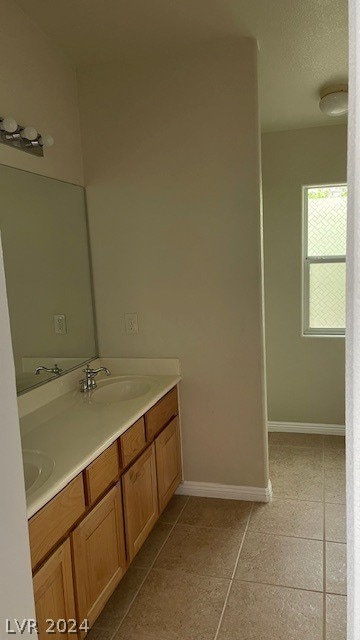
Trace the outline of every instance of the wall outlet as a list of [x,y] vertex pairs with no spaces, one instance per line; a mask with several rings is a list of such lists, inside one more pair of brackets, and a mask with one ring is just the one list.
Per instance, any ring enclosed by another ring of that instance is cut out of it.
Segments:
[[136,313],[126,313],[125,316],[125,323],[126,333],[137,333],[139,332],[138,325],[138,317]]
[[54,329],[56,334],[63,335],[67,333],[66,316],[65,314],[58,314],[54,315]]

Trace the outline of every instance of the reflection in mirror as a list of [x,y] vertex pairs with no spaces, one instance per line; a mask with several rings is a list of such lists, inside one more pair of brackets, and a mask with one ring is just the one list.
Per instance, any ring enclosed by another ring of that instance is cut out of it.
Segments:
[[[0,165],[0,191],[1,195],[0,226],[4,258],[12,338],[18,393],[48,380],[96,356],[96,346],[84,191],[82,187],[12,168]],[[35,374],[37,367],[44,367]]]

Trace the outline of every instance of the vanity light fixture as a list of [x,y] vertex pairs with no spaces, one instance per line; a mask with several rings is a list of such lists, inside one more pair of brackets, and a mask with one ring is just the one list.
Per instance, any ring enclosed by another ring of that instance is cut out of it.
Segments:
[[17,149],[39,156],[44,156],[44,147],[51,147],[54,143],[54,138],[49,134],[39,134],[35,127],[19,125],[13,117],[10,116],[6,116],[2,118],[0,116],[0,143],[2,143]]
[[9,133],[13,133],[18,130],[18,125],[15,119],[9,116],[5,116],[7,117],[4,117],[0,124],[0,129]]
[[325,114],[331,116],[339,116],[347,114],[348,110],[348,84],[342,84],[340,85],[335,85],[324,87],[320,93],[320,101],[319,106],[321,111]]

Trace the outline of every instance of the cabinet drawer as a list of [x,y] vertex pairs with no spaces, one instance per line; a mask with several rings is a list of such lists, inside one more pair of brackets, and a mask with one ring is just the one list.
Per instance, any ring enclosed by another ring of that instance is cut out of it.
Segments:
[[102,493],[112,484],[117,481],[119,474],[119,462],[117,441],[115,442],[94,460],[85,470],[85,484],[88,504],[93,504]]
[[174,417],[178,414],[178,409],[177,388],[175,387],[153,407],[145,414],[146,437],[147,441],[151,441],[162,428]]
[[144,418],[141,418],[120,437],[120,448],[121,452],[122,466],[125,467],[143,450],[146,444]]
[[66,533],[70,530],[73,525],[80,517],[85,510],[85,502],[84,489],[82,475],[79,475],[71,482],[57,495],[37,513],[29,520],[29,532],[32,567],[36,567],[46,555]]

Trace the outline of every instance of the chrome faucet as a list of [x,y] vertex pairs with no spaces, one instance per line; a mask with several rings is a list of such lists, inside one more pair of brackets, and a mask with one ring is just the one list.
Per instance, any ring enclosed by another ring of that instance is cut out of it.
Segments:
[[80,387],[80,392],[87,392],[92,390],[96,388],[97,384],[95,380],[95,376],[100,372],[104,371],[107,376],[111,375],[111,372],[105,367],[101,367],[97,369],[91,369],[88,364],[87,367],[82,371],[86,374],[85,378],[79,381]]
[[35,374],[38,375],[39,375],[41,371],[47,372],[48,373],[52,373],[58,375],[63,371],[61,368],[59,368],[57,364],[56,365],[55,363],[53,368],[49,368],[42,366],[37,367],[35,370]]

